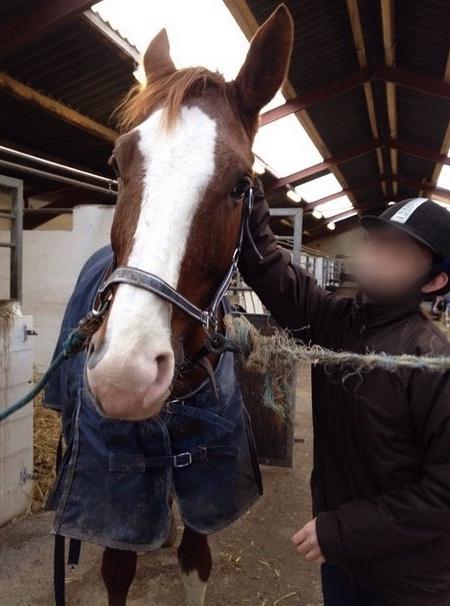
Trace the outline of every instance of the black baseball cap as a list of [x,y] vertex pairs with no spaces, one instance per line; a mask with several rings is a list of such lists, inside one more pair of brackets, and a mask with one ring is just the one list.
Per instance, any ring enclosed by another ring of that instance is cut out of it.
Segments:
[[361,217],[361,226],[369,231],[386,225],[399,230],[427,247],[447,264],[443,271],[449,271],[448,265],[450,261],[450,212],[442,206],[426,198],[410,198],[389,206],[380,216],[366,215]]

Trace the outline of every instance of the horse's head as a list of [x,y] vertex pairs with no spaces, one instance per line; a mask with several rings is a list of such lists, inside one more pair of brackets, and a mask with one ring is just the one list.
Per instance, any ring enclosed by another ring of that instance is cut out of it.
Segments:
[[[170,57],[168,40],[165,29],[151,42],[144,57],[147,85],[129,97],[122,110],[122,120],[128,131],[117,139],[113,155],[120,176],[118,200],[112,230],[112,246],[119,266],[134,267],[158,276],[202,309],[208,305],[230,264],[240,231],[243,199],[252,182],[252,145],[261,108],[268,103],[283,83],[289,63],[293,32],[292,22],[286,7],[282,4],[260,28],[253,39],[244,64],[234,82],[225,82],[222,76],[202,68],[176,69]],[[134,420],[152,417],[159,412],[171,390],[180,350],[194,348],[198,325],[161,297],[129,284],[115,286],[113,301],[101,329],[93,336],[87,366],[89,388],[106,416]]]

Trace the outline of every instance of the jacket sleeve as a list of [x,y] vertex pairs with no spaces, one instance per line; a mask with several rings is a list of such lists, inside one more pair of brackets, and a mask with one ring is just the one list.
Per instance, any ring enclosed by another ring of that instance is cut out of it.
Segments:
[[308,329],[312,341],[320,343],[322,339],[320,333],[327,334],[326,327],[335,326],[339,318],[350,308],[350,300],[339,297],[319,287],[313,277],[305,271],[292,263],[290,254],[278,246],[274,235],[269,226],[270,212],[262,190],[258,189],[255,193],[255,204],[250,220],[250,230],[256,247],[264,259],[260,260],[247,239],[244,244],[239,263],[239,269],[245,281],[256,293],[280,326],[299,333],[295,336],[303,338],[302,330]]
[[411,410],[414,417],[420,447],[423,453],[420,478],[418,482],[385,493],[372,501],[355,501],[347,503],[336,510],[320,513],[317,518],[317,536],[323,555],[330,563],[343,564],[351,560],[367,558],[379,558],[396,554],[450,535],[450,372],[435,378],[417,371],[411,387]]

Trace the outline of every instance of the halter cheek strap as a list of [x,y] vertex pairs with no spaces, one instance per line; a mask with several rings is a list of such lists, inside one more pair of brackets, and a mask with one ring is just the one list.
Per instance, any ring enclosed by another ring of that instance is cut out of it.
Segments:
[[262,258],[252,238],[249,227],[249,218],[253,208],[254,196],[253,191],[250,187],[244,199],[238,242],[229,267],[220,284],[210,304],[206,309],[202,309],[190,301],[183,295],[161,278],[153,274],[134,267],[123,266],[115,269],[98,291],[95,304],[92,313],[96,316],[103,316],[109,308],[112,299],[111,292],[111,287],[116,284],[126,284],[140,288],[158,296],[173,305],[198,322],[208,330],[212,324],[217,331],[217,308],[228,289],[233,276],[236,270],[243,243],[244,232],[260,259]]

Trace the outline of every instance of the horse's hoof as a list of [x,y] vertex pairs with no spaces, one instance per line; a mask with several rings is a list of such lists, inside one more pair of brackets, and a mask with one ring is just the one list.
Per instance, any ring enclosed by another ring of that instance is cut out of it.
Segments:
[[173,546],[176,542],[178,535],[178,530],[177,528],[174,514],[172,512],[171,517],[171,527],[167,538],[165,542],[162,547],[164,548],[168,548]]

